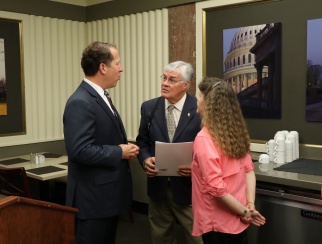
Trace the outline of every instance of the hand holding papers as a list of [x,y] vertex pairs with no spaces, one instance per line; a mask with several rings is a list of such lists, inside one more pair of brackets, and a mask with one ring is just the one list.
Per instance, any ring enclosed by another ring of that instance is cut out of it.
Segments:
[[193,142],[173,143],[168,143],[160,142],[156,141],[155,150],[155,163],[156,167],[159,171],[158,176],[180,176],[178,173],[178,167],[182,165],[190,165],[192,161],[193,149]]

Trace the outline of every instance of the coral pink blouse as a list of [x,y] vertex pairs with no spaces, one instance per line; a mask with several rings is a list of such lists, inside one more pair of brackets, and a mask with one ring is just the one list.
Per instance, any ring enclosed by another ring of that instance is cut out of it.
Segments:
[[237,199],[241,204],[246,205],[246,172],[253,170],[254,167],[249,152],[243,159],[235,159],[227,156],[218,148],[214,144],[210,134],[204,126],[195,139],[193,148],[194,152],[191,172],[192,182],[192,206],[194,221],[193,226],[192,235],[199,236],[210,231],[234,234],[239,234],[249,226],[240,220],[240,217],[219,202],[214,199],[216,197],[223,197],[229,193]]

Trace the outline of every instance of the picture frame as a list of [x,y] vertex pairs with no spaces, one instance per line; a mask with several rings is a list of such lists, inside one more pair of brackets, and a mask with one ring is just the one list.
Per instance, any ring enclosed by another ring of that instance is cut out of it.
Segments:
[[25,102],[24,75],[23,53],[22,30],[22,21],[12,19],[0,18],[0,40],[2,40],[3,54],[2,71],[5,81],[5,99],[2,99],[2,103],[5,107],[6,112],[0,115],[0,136],[7,136],[22,135],[26,134]]
[[322,109],[321,105],[322,99],[322,49],[320,44],[322,40],[322,35],[320,30],[322,29],[322,17],[317,19],[311,19],[307,21],[307,59],[306,90],[306,121],[311,122],[322,122]]
[[[277,11],[272,12],[265,9],[276,9],[282,3],[280,0],[255,0],[251,1],[239,0],[230,0],[228,1],[213,1],[208,4],[204,3],[197,4],[196,9],[196,26],[197,24],[196,41],[197,48],[196,52],[198,57],[197,62],[196,72],[197,80],[201,80],[204,76],[211,76],[223,78],[224,63],[223,56],[223,31],[226,29],[248,26],[260,25],[270,23],[282,23],[281,12]],[[283,105],[281,105],[280,114],[273,119],[256,117],[245,118],[249,132],[253,142],[264,142],[273,136],[275,132],[281,129],[285,129],[284,124],[285,116],[283,119]],[[280,96],[283,100],[284,93],[281,86],[281,92]],[[269,128],[264,130],[261,128]],[[281,79],[284,77],[281,74]]]
[[239,101],[244,118],[281,119],[281,27],[281,23],[264,23],[250,26],[242,26],[230,29],[223,29],[223,75],[221,76],[226,82],[230,83]]
[[[275,1],[254,1],[229,5],[205,10],[203,27],[205,40],[203,44],[203,51],[205,63],[203,73],[209,76],[213,76],[222,78],[232,84],[240,103],[243,114],[245,118],[264,119],[281,119],[281,36],[280,25],[271,28],[271,21],[264,22],[246,13],[252,11],[243,11],[247,14],[238,15],[241,9],[255,9],[262,3],[276,2]],[[224,32],[229,29],[235,29],[243,32],[238,34],[238,40],[230,40],[233,47],[229,56],[230,61],[234,61],[230,67],[228,72],[225,72],[225,64],[224,47],[225,45]],[[242,60],[242,57],[247,57],[251,55],[251,64],[254,69],[249,68],[250,63],[243,64],[242,61],[237,65],[237,58]],[[274,45],[274,50],[267,50],[275,53],[273,58],[270,57],[271,54],[264,49],[269,49],[267,45]],[[249,50],[255,43],[257,47],[255,52]],[[260,27],[261,33],[256,33],[254,27]],[[256,42],[259,36],[264,36],[257,42],[261,43],[265,42],[262,46]],[[271,73],[266,72],[269,67]],[[229,72],[230,78],[226,79]],[[224,18],[226,21],[219,21]],[[259,66],[265,66],[260,69]],[[266,57],[261,56],[266,55]]]
[[[261,1],[233,0],[216,0],[196,3],[196,79],[198,83],[205,75],[210,76],[214,76],[220,74],[223,68],[223,60],[209,60],[208,55],[222,55],[222,50],[210,54],[205,42],[209,35],[222,35],[222,29],[227,29],[236,27],[236,23],[240,26],[246,26],[264,23],[281,23],[283,28],[282,31],[282,73],[281,77],[282,81],[281,94],[282,102],[281,119],[265,119],[249,118],[245,119],[252,143],[263,143],[274,137],[275,132],[283,130],[296,131],[299,133],[300,144],[311,148],[313,147],[320,148],[322,144],[322,137],[318,136],[317,131],[322,131],[322,123],[306,121],[306,81],[307,67],[306,63],[307,57],[307,20],[322,18],[322,14],[320,10],[322,6],[322,2],[318,2],[314,0],[303,0],[295,2],[291,0]],[[210,34],[206,29],[208,24],[221,27],[220,32],[214,28]],[[222,41],[219,37],[216,43],[210,43],[218,48],[222,48]],[[213,62],[213,66],[217,70],[207,70],[206,66],[209,62]],[[216,17],[209,22],[208,19],[212,13],[216,13]]]

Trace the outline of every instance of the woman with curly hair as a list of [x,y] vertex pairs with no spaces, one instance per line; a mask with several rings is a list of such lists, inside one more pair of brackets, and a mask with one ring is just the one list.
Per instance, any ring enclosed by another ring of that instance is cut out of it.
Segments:
[[265,224],[265,218],[256,210],[254,205],[255,197],[255,189],[256,181],[250,154],[250,140],[246,125],[236,96],[230,84],[220,79],[212,77],[206,77],[199,83],[198,112],[202,117],[202,128],[196,137],[194,143],[194,152],[192,166],[192,206],[194,217],[193,236],[201,236],[205,244],[220,243],[234,243],[242,244],[247,243],[247,235],[246,230],[250,223],[259,226]]

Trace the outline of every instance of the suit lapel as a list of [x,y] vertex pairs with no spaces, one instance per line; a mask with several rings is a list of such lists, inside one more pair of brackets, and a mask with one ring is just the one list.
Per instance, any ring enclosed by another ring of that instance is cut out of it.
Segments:
[[154,117],[155,117],[154,119],[158,125],[160,129],[160,130],[164,136],[169,142],[169,138],[167,130],[165,114],[165,100],[166,99],[162,98],[159,103],[158,108],[155,112]]
[[181,113],[180,119],[173,138],[173,143],[178,138],[185,128],[189,123],[191,119],[195,116],[197,108],[196,105],[194,98],[187,94],[186,100],[184,104],[183,109]]
[[[121,120],[119,121],[118,122],[111,110],[106,103],[102,98],[96,91],[93,87],[90,86],[87,82],[83,81],[81,84],[81,86],[87,90],[92,96],[96,97],[96,100],[97,102],[109,116],[120,135],[123,139],[124,143],[126,142],[126,135],[123,123],[122,122],[121,118],[117,111],[118,118]],[[119,124],[120,122],[120,126]]]

